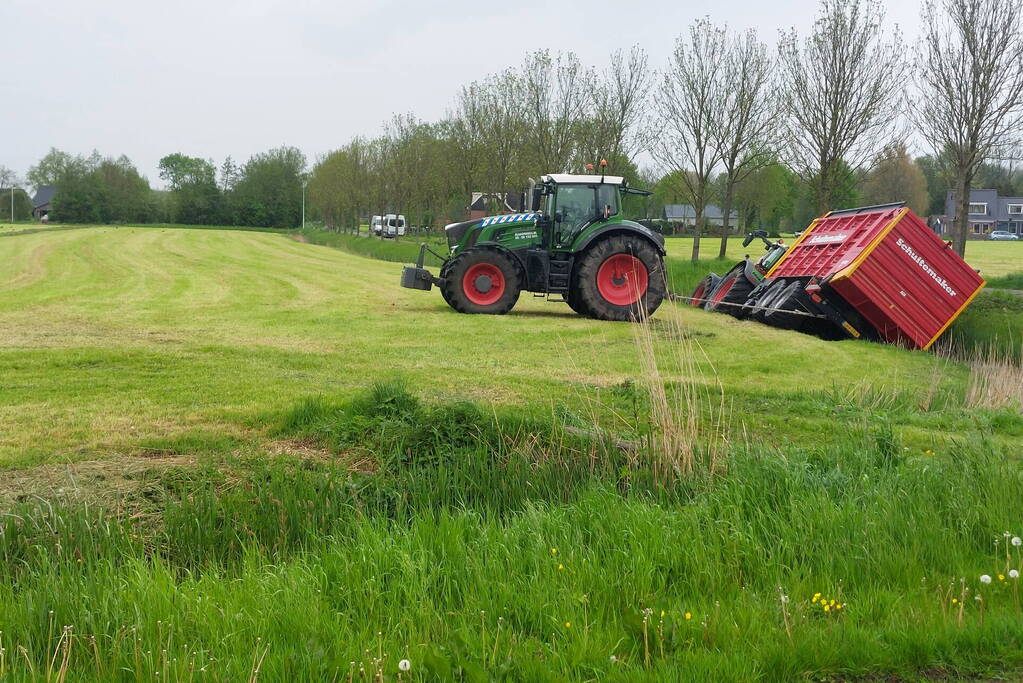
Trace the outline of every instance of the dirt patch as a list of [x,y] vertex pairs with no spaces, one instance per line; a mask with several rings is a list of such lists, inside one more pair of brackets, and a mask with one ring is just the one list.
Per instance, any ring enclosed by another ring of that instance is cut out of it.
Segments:
[[297,242],[304,243],[304,244],[309,243],[305,235],[299,234],[290,234],[289,238]]

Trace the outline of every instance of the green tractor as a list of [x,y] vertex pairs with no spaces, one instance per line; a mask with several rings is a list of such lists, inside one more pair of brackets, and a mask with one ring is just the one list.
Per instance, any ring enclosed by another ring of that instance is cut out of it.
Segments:
[[[445,229],[450,254],[443,256],[422,245],[416,265],[403,268],[401,286],[427,291],[437,284],[446,302],[459,313],[505,314],[512,309],[523,290],[557,301],[564,301],[577,313],[603,320],[632,321],[644,319],[658,308],[666,294],[663,238],[659,233],[622,217],[624,195],[650,193],[629,188],[621,176],[553,174],[531,181],[526,195],[528,207],[524,213],[494,216],[450,224]],[[427,251],[444,261],[437,278],[423,266]]]

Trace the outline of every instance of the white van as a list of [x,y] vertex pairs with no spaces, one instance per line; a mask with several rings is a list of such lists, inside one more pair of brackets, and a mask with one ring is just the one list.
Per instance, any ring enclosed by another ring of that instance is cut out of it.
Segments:
[[388,214],[384,216],[384,231],[383,236],[392,238],[405,235],[406,229],[406,224],[404,215]]
[[383,217],[379,215],[373,215],[371,219],[370,228],[372,234],[378,236],[382,234],[383,230]]

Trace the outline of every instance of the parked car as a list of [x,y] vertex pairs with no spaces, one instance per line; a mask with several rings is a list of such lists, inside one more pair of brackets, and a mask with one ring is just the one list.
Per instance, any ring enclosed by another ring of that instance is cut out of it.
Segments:
[[404,215],[386,214],[384,217],[384,226],[383,237],[388,237],[392,238],[406,235],[406,221]]
[[1014,240],[1018,240],[1019,236],[1015,234],[1005,231],[997,230],[993,231],[989,234],[989,239],[999,241]]
[[383,230],[383,216],[379,215],[373,215],[371,221],[370,227],[371,229],[371,233],[378,236],[382,234]]

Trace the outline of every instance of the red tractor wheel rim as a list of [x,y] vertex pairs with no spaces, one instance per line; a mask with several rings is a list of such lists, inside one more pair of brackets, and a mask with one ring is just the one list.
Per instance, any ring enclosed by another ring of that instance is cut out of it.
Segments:
[[713,297],[712,302],[713,306],[719,304],[729,292],[735,283],[735,278],[733,277],[728,279],[719,286],[716,293]]
[[501,299],[505,291],[505,278],[500,268],[491,263],[478,263],[469,267],[463,277],[463,289],[466,296],[473,304],[484,306],[492,305]]
[[649,276],[647,269],[641,260],[629,254],[616,254],[609,257],[602,263],[597,272],[596,279],[597,287],[600,294],[605,300],[614,305],[625,306],[635,304],[647,291]]
[[706,283],[701,283],[693,294],[689,303],[691,306],[696,307],[702,306],[705,302],[703,300],[706,293]]

